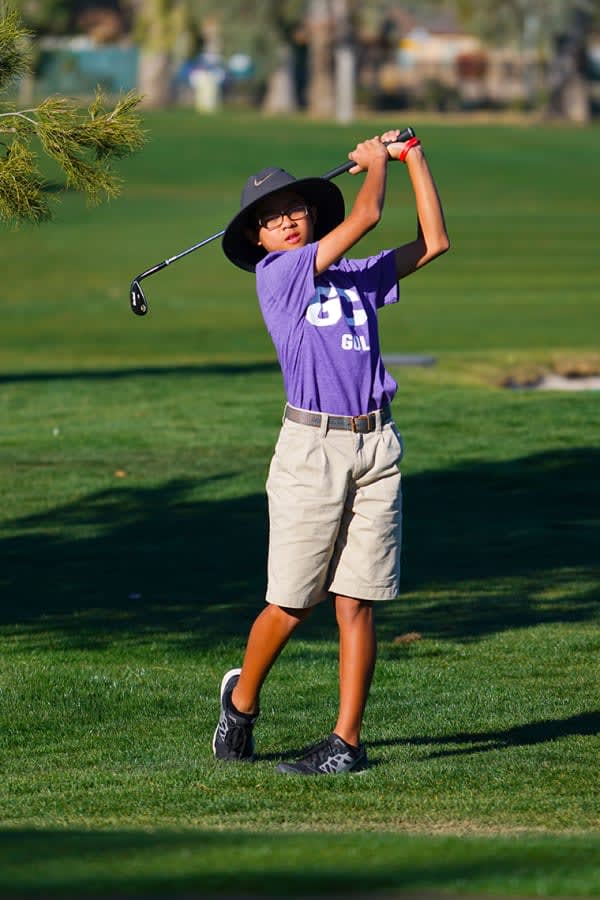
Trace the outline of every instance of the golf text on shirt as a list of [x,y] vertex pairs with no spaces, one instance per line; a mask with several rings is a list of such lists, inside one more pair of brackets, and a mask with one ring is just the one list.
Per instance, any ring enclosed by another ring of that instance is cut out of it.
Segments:
[[376,310],[399,299],[394,250],[388,250],[362,260],[343,259],[319,275],[313,274],[318,242],[298,249],[270,253],[256,266],[256,288],[263,317],[276,349],[282,371],[288,403],[300,408],[340,415],[359,415],[391,403],[398,385],[385,369],[381,357]]

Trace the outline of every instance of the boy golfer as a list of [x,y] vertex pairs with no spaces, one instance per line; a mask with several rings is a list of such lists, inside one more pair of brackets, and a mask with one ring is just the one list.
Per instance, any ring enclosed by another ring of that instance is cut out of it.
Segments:
[[[223,252],[237,266],[256,273],[256,288],[263,317],[276,349],[283,376],[287,403],[267,482],[270,528],[267,604],[251,627],[242,666],[226,672],[221,684],[221,713],[212,744],[216,758],[231,761],[252,761],[254,751],[253,728],[259,713],[259,696],[265,678],[293,632],[317,604],[332,597],[339,633],[339,714],[331,735],[308,749],[299,761],[277,765],[278,772],[306,775],[360,771],[367,766],[366,750],[359,737],[376,657],[374,603],[398,597],[401,532],[401,491],[399,466],[403,446],[389,407],[398,386],[382,365],[377,322],[378,308],[398,301],[398,281],[447,251],[449,243],[438,193],[418,138],[383,145],[399,137],[396,130],[360,143],[348,156],[355,164],[350,174],[367,173],[352,209],[345,218],[342,193],[331,181],[315,178],[297,180],[283,170],[270,167],[247,180],[240,210],[224,232]],[[415,240],[366,259],[345,259],[345,254],[379,222],[384,204],[388,163],[394,159],[406,164],[415,196],[418,224]]]

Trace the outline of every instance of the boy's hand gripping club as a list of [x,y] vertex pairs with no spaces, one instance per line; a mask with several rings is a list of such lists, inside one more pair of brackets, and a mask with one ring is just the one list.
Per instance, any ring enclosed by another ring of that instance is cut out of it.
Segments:
[[[167,259],[153,266],[134,278],[130,287],[130,304],[132,312],[139,316],[147,315],[148,310],[148,304],[140,283],[144,279],[162,270],[172,263],[182,258],[213,241],[223,236],[225,229],[224,229]],[[352,161],[348,161],[321,176],[324,180],[330,180],[348,171],[357,164]],[[401,131],[398,137],[393,142],[385,142],[386,146],[390,143],[404,142],[415,136],[415,132],[410,126]]]
[[[330,180],[348,171],[357,165],[351,160],[337,167],[321,176],[323,179]],[[411,138],[416,136],[415,131],[410,127],[403,129],[397,138],[392,141],[384,142],[385,147],[393,143],[405,142]]]

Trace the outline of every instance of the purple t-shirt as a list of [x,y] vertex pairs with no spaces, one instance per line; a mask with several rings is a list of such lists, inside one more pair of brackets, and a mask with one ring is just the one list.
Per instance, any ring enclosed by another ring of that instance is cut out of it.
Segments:
[[320,275],[313,274],[318,242],[298,249],[270,253],[256,265],[256,288],[263,317],[276,349],[283,376],[287,400],[293,406],[313,411],[355,416],[380,408],[391,401],[398,385],[385,369],[380,352],[377,317],[377,308],[398,301],[399,295],[394,250],[389,250],[368,258],[359,260],[343,258]]

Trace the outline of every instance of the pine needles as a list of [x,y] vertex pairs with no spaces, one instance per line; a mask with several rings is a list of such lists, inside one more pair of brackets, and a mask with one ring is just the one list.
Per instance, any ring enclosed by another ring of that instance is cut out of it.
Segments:
[[51,218],[51,210],[46,196],[43,191],[43,180],[37,168],[35,156],[23,141],[15,138],[6,150],[4,157],[0,157],[0,220],[8,222],[15,221],[43,222]]
[[3,15],[0,6],[0,91],[5,90],[8,85],[28,71],[29,67],[29,55],[27,49],[27,40],[30,34],[21,25],[16,11],[10,10]]
[[[19,110],[2,105],[0,114],[0,222],[41,222],[52,218],[52,211],[44,190],[44,180],[39,169],[37,157],[30,144],[37,138],[43,151],[59,165],[65,174],[67,187],[83,192],[90,203],[97,203],[120,194],[121,180],[113,169],[113,162],[140,149],[144,143],[145,137],[139,117],[134,112],[142,97],[132,91],[120,98],[112,109],[107,109],[100,89],[87,111],[82,111],[74,101],[61,96],[48,97],[34,109]],[[27,32],[21,27],[15,12],[9,12],[0,22],[0,91],[30,68],[26,43]]]

